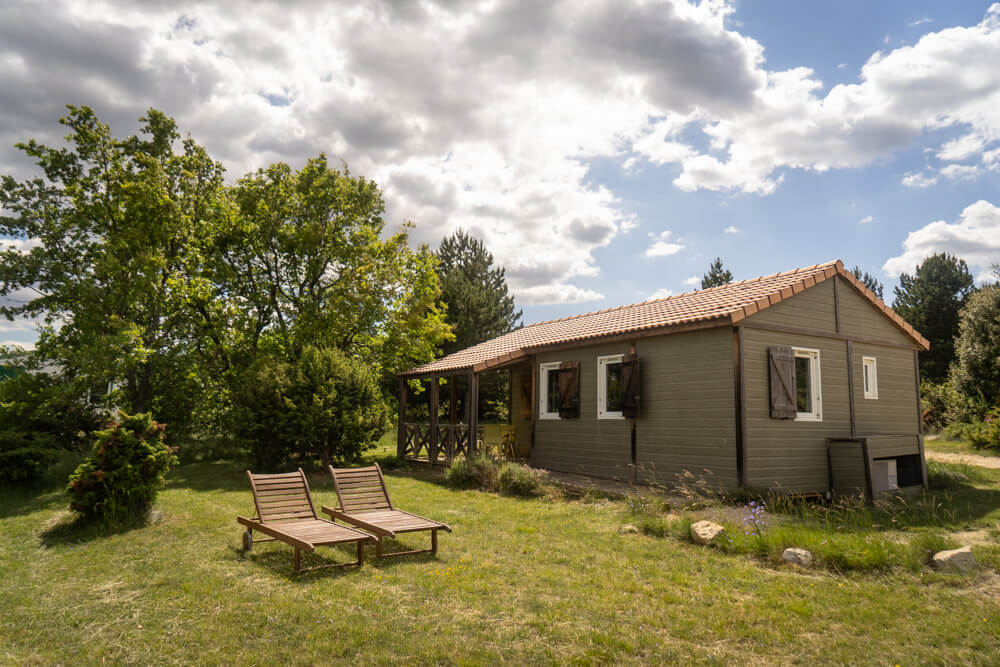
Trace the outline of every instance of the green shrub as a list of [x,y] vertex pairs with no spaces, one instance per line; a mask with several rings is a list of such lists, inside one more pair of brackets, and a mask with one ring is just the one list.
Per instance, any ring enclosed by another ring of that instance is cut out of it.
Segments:
[[470,458],[458,458],[453,461],[445,473],[446,483],[457,488],[479,488],[512,496],[533,497],[544,495],[549,487],[546,473],[518,463],[494,459],[482,452]]
[[956,440],[962,436],[948,430],[948,426],[976,421],[981,418],[987,406],[980,395],[968,395],[960,391],[952,381],[937,383],[926,380],[921,380],[921,402],[923,423],[926,430],[945,429],[946,436]]
[[245,373],[234,397],[239,416],[238,432],[249,442],[256,466],[265,470],[296,466],[312,467],[318,459],[324,465],[357,461],[363,452],[373,448],[388,427],[388,409],[379,390],[374,371],[363,361],[349,357],[339,350],[306,347],[294,362],[270,358],[261,359]]
[[98,425],[98,414],[66,385],[56,378],[43,373],[24,373],[15,377],[0,381],[0,483],[23,484],[40,480],[47,468],[68,451],[78,451],[84,448],[90,434]]
[[967,423],[960,423],[951,425],[948,430],[949,435],[957,436],[957,439],[967,439],[973,447],[979,449],[1000,449],[1000,408],[993,408],[985,414],[982,420],[978,420]]
[[138,522],[146,517],[154,502],[158,491],[163,487],[165,473],[177,461],[171,449],[164,444],[164,426],[153,421],[149,414],[139,414],[132,416],[119,412],[117,421],[96,433],[97,438],[90,457],[80,464],[71,476],[67,488],[71,501],[71,509],[79,513],[85,521],[99,523],[109,526]]

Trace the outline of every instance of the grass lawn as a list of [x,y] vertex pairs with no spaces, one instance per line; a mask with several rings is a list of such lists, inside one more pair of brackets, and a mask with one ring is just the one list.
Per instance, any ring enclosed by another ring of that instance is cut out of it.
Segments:
[[[70,528],[63,492],[0,490],[0,664],[26,664],[127,662],[248,664],[356,662],[465,663],[637,662],[768,663],[995,663],[1000,652],[1000,575],[991,567],[969,577],[896,569],[880,574],[837,575],[825,570],[803,572],[674,540],[618,533],[628,515],[625,501],[520,499],[444,487],[435,472],[422,469],[387,472],[387,483],[397,505],[451,524],[455,533],[440,535],[440,554],[366,563],[362,569],[323,570],[293,577],[291,548],[277,543],[257,544],[249,555],[241,553],[237,513],[252,514],[252,498],[242,469],[230,463],[199,463],[172,470],[150,525],[108,536],[87,535]],[[987,525],[1000,519],[997,482],[987,477],[975,488],[990,495],[953,520],[960,525]],[[352,558],[348,549],[325,548],[304,557],[304,566]],[[310,479],[317,504],[333,504],[332,483],[320,475]],[[403,543],[421,548],[429,538],[418,534]]]
[[983,456],[1000,457],[1000,450],[988,448],[974,448],[968,440],[949,440],[939,436],[931,436],[925,438],[925,450],[948,453],[965,454]]

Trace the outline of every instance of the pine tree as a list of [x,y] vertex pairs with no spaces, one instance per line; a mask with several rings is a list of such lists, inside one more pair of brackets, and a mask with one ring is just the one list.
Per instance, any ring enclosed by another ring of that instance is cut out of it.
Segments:
[[876,278],[867,272],[863,272],[857,265],[852,270],[853,275],[860,281],[880,299],[883,299],[883,284]]
[[708,271],[703,277],[701,283],[701,288],[706,289],[711,287],[715,287],[727,284],[733,281],[733,276],[732,272],[724,268],[721,258],[717,257],[711,264]]
[[974,288],[973,278],[965,262],[950,254],[941,253],[927,257],[916,269],[914,275],[901,274],[898,285],[894,291],[894,310],[928,339],[931,345],[930,350],[920,354],[920,370],[923,377],[936,382],[944,381],[954,356],[954,339],[959,330],[959,313]]

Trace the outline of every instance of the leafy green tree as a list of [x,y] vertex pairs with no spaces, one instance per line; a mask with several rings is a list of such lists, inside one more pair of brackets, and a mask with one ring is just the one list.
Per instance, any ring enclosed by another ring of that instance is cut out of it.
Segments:
[[872,275],[867,272],[863,272],[857,265],[852,270],[853,275],[860,281],[880,299],[883,299],[884,288],[882,283]]
[[449,337],[447,324],[435,304],[440,291],[433,256],[426,247],[410,250],[406,229],[384,237],[383,202],[377,184],[331,168],[322,154],[297,171],[280,163],[241,178],[229,193],[233,205],[210,236],[204,238],[200,253],[204,258],[203,271],[188,276],[185,292],[193,318],[194,339],[202,341],[206,363],[220,375],[234,380],[262,354],[295,363],[307,346],[338,349],[351,356],[365,359],[374,372],[389,375],[434,357],[441,343]]
[[189,360],[195,347],[185,335],[183,294],[176,289],[200,259],[192,250],[196,240],[203,238],[220,210],[223,168],[190,138],[181,141],[173,120],[151,108],[139,135],[116,139],[89,107],[71,107],[61,123],[69,128],[69,148],[51,148],[32,141],[16,145],[37,162],[43,176],[20,182],[6,175],[0,183],[0,208],[8,212],[0,220],[0,234],[35,242],[28,253],[10,249],[0,254],[0,297],[16,292],[31,294],[25,301],[8,301],[0,310],[5,317],[42,316],[38,350],[43,357],[59,362],[82,396],[88,386],[118,379],[122,403],[135,413],[155,409],[160,420],[186,422],[201,384]]
[[956,357],[951,369],[951,380],[958,390],[967,396],[980,398],[989,406],[1000,406],[1000,285],[988,285],[970,295],[960,315],[959,331],[955,344]]
[[237,395],[240,433],[249,440],[257,464],[269,470],[288,465],[311,466],[317,459],[326,465],[357,460],[364,451],[373,447],[388,426],[388,411],[383,401],[373,369],[363,360],[349,357],[335,348],[321,349],[307,345],[294,362],[262,357],[244,374]]
[[522,311],[517,309],[507,286],[504,266],[495,266],[493,256],[482,241],[471,236],[461,229],[442,241],[436,254],[439,261],[438,272],[441,285],[441,295],[439,301],[447,307],[447,322],[453,326],[455,339],[444,346],[444,353],[449,354],[512,331],[521,325]]
[[964,261],[945,252],[928,256],[916,269],[914,275],[901,274],[898,285],[895,289],[894,310],[928,339],[931,345],[930,350],[920,354],[920,369],[923,376],[935,382],[943,381],[954,356],[954,338],[958,331],[959,313],[974,286],[973,278]]
[[733,281],[734,277],[730,270],[723,268],[723,263],[720,257],[717,257],[711,264],[708,271],[703,277],[701,283],[701,288],[704,289],[725,285]]

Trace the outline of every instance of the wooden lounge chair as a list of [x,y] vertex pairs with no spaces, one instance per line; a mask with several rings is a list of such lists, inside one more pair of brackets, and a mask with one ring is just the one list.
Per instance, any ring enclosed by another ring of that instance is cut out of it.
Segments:
[[[377,557],[383,557],[423,553],[437,554],[437,530],[452,531],[448,525],[395,509],[390,501],[380,467],[376,464],[372,467],[344,469],[329,468],[334,480],[339,506],[338,510],[323,505],[322,511],[335,519],[339,519],[356,526],[375,535],[377,539],[376,548]],[[383,537],[395,538],[397,534],[426,530],[431,531],[431,548],[383,554]]]
[[[247,528],[243,536],[243,549],[250,550],[255,542],[281,540],[294,548],[294,567],[296,572],[301,571],[301,551],[313,551],[316,546],[357,542],[357,562],[323,566],[330,567],[362,565],[365,545],[374,540],[371,536],[357,530],[318,517],[315,511],[307,481],[300,468],[297,473],[277,474],[254,474],[247,470],[253,494],[257,515],[253,520],[239,515],[236,521]],[[255,530],[271,537],[254,539],[253,534]]]

